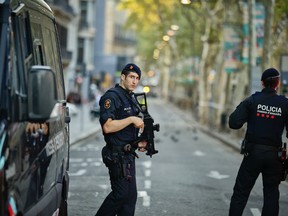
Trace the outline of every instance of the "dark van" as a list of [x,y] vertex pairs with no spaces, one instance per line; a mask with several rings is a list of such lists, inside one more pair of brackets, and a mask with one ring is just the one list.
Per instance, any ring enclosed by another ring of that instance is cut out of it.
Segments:
[[67,198],[69,183],[68,169],[69,165],[69,111],[66,105],[62,63],[56,27],[55,18],[49,6],[42,0],[0,0],[0,216],[22,215],[29,216],[48,216],[67,215]]

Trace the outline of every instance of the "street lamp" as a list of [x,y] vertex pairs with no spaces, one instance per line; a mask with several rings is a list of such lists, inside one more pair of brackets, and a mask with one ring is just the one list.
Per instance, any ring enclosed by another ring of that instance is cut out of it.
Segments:
[[179,26],[177,25],[172,25],[170,26],[171,30],[176,31],[177,31],[179,30]]
[[163,41],[168,42],[170,40],[170,36],[166,35],[165,35],[162,37]]
[[186,5],[191,4],[191,0],[181,0],[181,4]]

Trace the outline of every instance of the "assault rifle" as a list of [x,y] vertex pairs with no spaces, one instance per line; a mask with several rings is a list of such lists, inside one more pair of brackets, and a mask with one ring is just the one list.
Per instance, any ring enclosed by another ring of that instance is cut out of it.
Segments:
[[138,149],[138,143],[145,140],[147,141],[147,145],[146,150],[147,150],[146,155],[149,155],[151,158],[153,154],[159,153],[157,152],[159,151],[155,149],[154,138],[154,131],[155,131],[159,132],[160,128],[160,124],[154,124],[154,120],[151,116],[148,111],[147,106],[146,94],[144,93],[135,93],[134,96],[139,106],[137,107],[140,109],[144,123],[144,129],[143,131],[135,141],[132,145],[132,147],[136,145]]

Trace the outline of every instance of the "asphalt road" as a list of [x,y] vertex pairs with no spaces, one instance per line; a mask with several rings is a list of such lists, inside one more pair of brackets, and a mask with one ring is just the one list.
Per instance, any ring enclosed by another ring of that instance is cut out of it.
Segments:
[[[140,158],[136,161],[137,169],[138,198],[135,215],[140,216],[195,216],[221,216],[228,215],[229,204],[235,179],[242,157],[238,152],[214,138],[199,130],[195,122],[187,115],[174,107],[169,106],[161,101],[148,99],[149,111],[154,118],[155,122],[160,124],[160,132],[155,132],[155,143],[159,153],[150,158],[143,153],[139,153]],[[106,196],[110,191],[109,179],[106,167],[101,162],[101,149],[104,144],[102,135],[99,131],[95,136],[77,143],[71,147],[70,164],[70,189],[68,202],[69,208],[69,216],[84,216],[94,215]],[[243,216],[260,216],[262,204],[262,184],[260,176],[252,192]],[[286,182],[281,185],[280,216],[288,215],[288,186]]]

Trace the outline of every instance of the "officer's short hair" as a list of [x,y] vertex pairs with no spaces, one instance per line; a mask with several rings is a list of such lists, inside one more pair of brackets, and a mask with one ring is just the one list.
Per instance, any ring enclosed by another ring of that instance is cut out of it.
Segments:
[[273,78],[268,78],[263,81],[263,83],[264,87],[269,88],[276,88],[280,80],[279,77],[271,77]]

